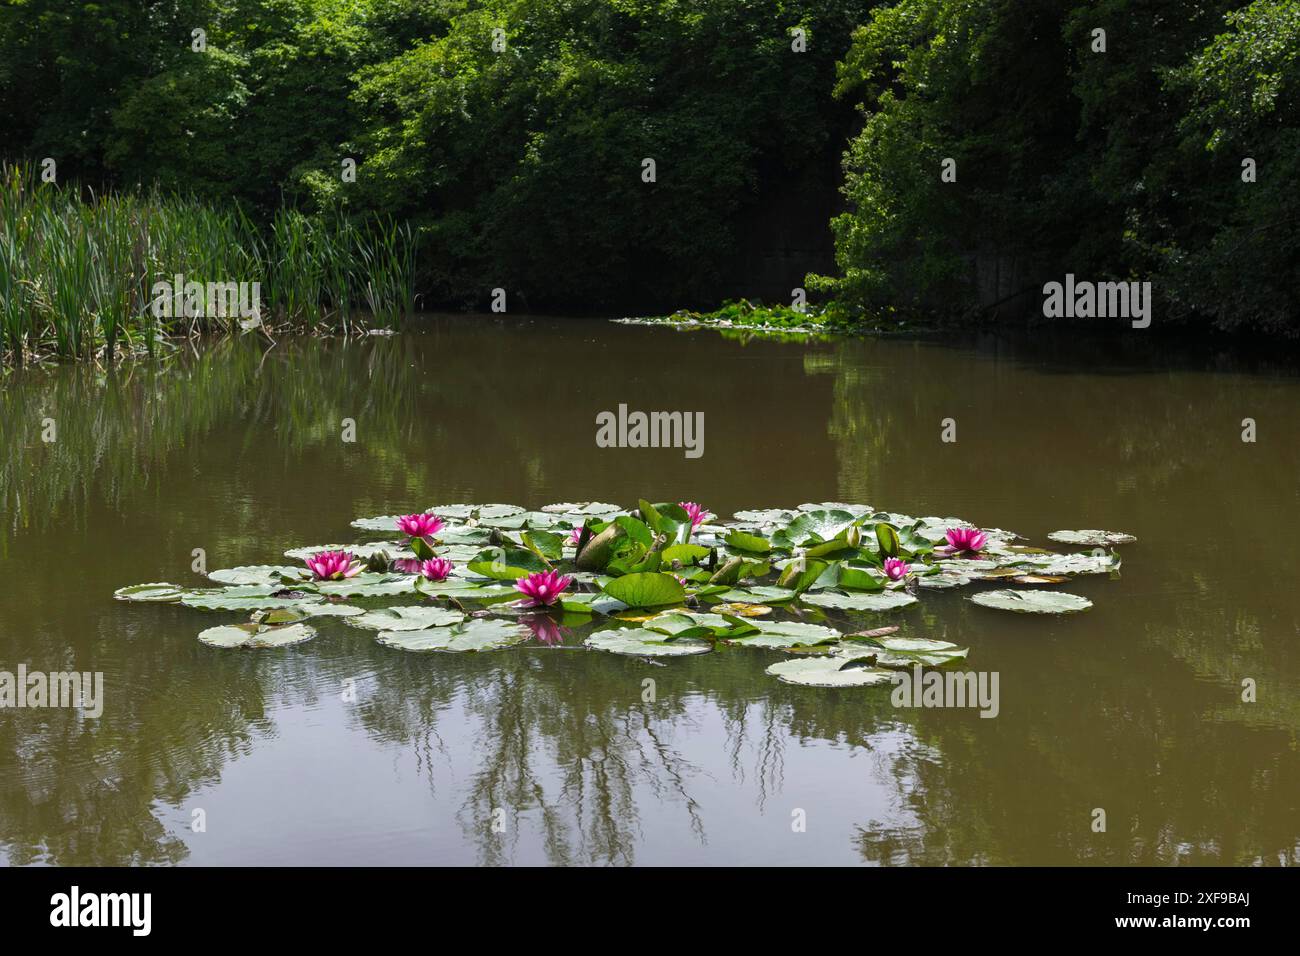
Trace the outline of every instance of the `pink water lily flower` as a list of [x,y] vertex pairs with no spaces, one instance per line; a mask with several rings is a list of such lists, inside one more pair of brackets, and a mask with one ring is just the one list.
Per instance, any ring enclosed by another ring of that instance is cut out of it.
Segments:
[[708,519],[715,516],[697,503],[684,501],[679,503],[679,506],[686,511],[692,522],[692,531],[695,530]]
[[548,606],[554,604],[560,597],[562,593],[573,582],[570,577],[561,575],[557,570],[544,572],[534,572],[524,578],[517,579],[515,588],[526,596],[527,600],[521,602],[522,606]]
[[578,544],[583,528],[580,526],[571,530],[567,538],[567,544],[575,546]]
[[422,562],[419,558],[399,558],[392,561],[393,570],[408,574],[420,574]]
[[420,562],[419,572],[425,579],[435,582],[440,582],[445,580],[451,572],[453,566],[450,560],[443,558],[434,558]]
[[897,582],[905,579],[911,571],[911,566],[907,563],[897,558],[891,557],[884,560],[883,569],[889,580]]
[[316,580],[340,580],[353,577],[364,569],[363,563],[355,559],[350,551],[326,551],[315,553],[304,560]]
[[397,529],[412,538],[428,538],[438,533],[445,525],[444,521],[437,515],[426,513],[402,515],[397,520]]
[[987,541],[987,535],[982,531],[976,528],[949,528],[946,533],[946,538],[949,552],[978,552],[984,548]]

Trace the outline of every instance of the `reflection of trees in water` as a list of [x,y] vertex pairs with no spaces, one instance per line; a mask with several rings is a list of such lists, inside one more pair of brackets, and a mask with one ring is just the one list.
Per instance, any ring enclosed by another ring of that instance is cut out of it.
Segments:
[[[274,725],[264,714],[265,701],[288,699],[309,707],[314,663],[304,654],[261,656],[246,654],[213,655],[191,638],[157,639],[148,627],[130,631],[104,629],[103,641],[129,641],[131,653],[115,658],[105,676],[105,707],[99,719],[85,719],[74,709],[6,710],[0,725],[0,753],[5,754],[5,770],[0,776],[0,842],[10,863],[44,862],[62,865],[136,865],[180,862],[189,854],[184,841],[159,818],[165,804],[182,805],[199,790],[217,781],[228,760],[249,751],[257,739],[274,734]],[[92,660],[75,664],[78,670],[95,670],[100,662]],[[213,684],[222,687],[221,695],[209,692]],[[29,659],[22,650],[13,661]]]
[[[1208,641],[1203,617],[1189,609],[1190,630],[1173,629],[1153,641],[1128,643],[1120,667],[1106,658],[1117,651],[1093,648],[1086,655],[1068,641],[1026,647],[1001,665],[1003,714],[990,721],[965,712],[911,710],[916,741],[890,751],[890,774],[898,791],[899,820],[863,821],[855,838],[864,861],[896,864],[1052,864],[1064,861],[1111,865],[1297,863],[1300,828],[1292,803],[1300,784],[1294,701],[1273,708],[1239,703],[1238,655],[1258,652],[1253,624],[1238,618],[1239,640]],[[1107,833],[1090,831],[1092,808],[1107,810]],[[1197,671],[1194,647],[1212,648],[1205,674]],[[1233,622],[1225,615],[1222,623],[1232,637]],[[1261,657],[1253,662],[1263,672],[1270,667]]]
[[[427,754],[432,740],[442,744],[436,724],[453,709],[461,709],[471,725],[456,731],[472,739],[475,764],[457,818],[468,838],[479,848],[481,863],[494,864],[510,861],[529,827],[538,832],[549,863],[632,863],[640,836],[638,796],[680,806],[695,837],[705,840],[702,816],[688,785],[700,771],[679,753],[673,741],[678,727],[690,725],[685,699],[677,698],[642,703],[640,686],[646,670],[637,663],[574,649],[527,649],[468,656],[436,655],[436,660],[401,661],[385,671],[385,683],[396,683],[395,692],[367,702],[359,716],[367,732]],[[420,764],[433,786],[433,762],[425,757]],[[505,822],[502,832],[493,831],[495,822]]]

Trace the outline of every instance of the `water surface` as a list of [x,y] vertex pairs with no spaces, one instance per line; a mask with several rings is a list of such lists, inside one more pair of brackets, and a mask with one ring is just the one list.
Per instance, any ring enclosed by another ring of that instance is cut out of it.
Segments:
[[[230,341],[161,363],[11,374],[0,415],[0,669],[103,671],[107,704],[98,721],[64,710],[0,711],[0,859],[13,863],[95,864],[786,863],[846,864],[1293,863],[1300,861],[1300,593],[1297,589],[1299,380],[1287,362],[1243,364],[1221,356],[1172,357],[1162,344],[995,339],[956,346],[906,338],[787,344],[574,319],[432,318],[391,339]],[[776,655],[740,649],[653,665],[571,647],[529,646],[483,655],[410,655],[376,645],[368,633],[326,620],[316,641],[271,652],[224,652],[197,643],[198,630],[240,616],[112,601],[115,587],[152,580],[199,586],[191,552],[204,548],[209,567],[276,562],[286,548],[367,537],[347,527],[353,517],[420,510],[444,502],[636,501],[698,499],[716,512],[834,500],[920,515],[956,515],[1036,539],[1057,528],[1108,528],[1137,534],[1118,579],[1091,576],[1070,585],[1096,607],[1063,619],[1017,617],[968,605],[963,593],[931,594],[896,618],[914,631],[971,646],[970,668],[1000,673],[1001,714],[990,720],[971,711],[894,709],[887,688],[835,690],[788,687],[763,674]],[[639,410],[705,411],[705,455],[690,460],[678,449],[598,449],[595,416],[622,403]],[[956,419],[958,442],[940,442],[942,419]],[[1240,441],[1244,417],[1256,419],[1258,442]],[[1107,832],[1092,832],[1093,808],[1107,811]],[[657,701],[642,702],[643,678],[656,679]],[[40,441],[44,419],[57,423],[57,442]],[[341,441],[344,418],[356,421],[356,442]],[[1257,684],[1257,702],[1241,702],[1245,678]]]

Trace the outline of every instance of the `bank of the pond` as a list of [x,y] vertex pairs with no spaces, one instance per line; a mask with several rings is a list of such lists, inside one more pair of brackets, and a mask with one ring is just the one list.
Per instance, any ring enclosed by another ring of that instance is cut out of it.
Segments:
[[113,358],[121,352],[151,352],[167,337],[252,328],[355,331],[366,323],[388,326],[415,308],[416,233],[408,226],[390,221],[355,222],[342,217],[310,217],[284,207],[266,223],[256,223],[235,204],[221,207],[156,191],[131,191],[97,195],[78,186],[44,182],[33,168],[4,165],[0,167],[0,342],[6,361],[15,365],[50,357],[74,359]]

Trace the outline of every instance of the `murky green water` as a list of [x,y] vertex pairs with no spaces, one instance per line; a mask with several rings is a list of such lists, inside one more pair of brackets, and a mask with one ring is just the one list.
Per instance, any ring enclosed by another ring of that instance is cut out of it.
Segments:
[[[1,395],[0,669],[103,671],[106,703],[98,721],[67,710],[0,710],[0,859],[13,863],[704,863],[1297,863],[1300,858],[1300,591],[1296,586],[1300,515],[1300,378],[1283,369],[1168,357],[1165,346],[1136,343],[1123,361],[1072,340],[956,347],[902,340],[790,345],[575,320],[438,319],[399,337],[358,342],[285,341],[265,354],[252,338],[151,367],[15,375]],[[113,602],[114,588],[141,581],[201,582],[189,570],[193,548],[205,548],[209,567],[276,561],[285,548],[354,537],[349,520],[457,501],[547,502],[596,499],[631,505],[640,497],[701,500],[716,512],[840,499],[913,514],[956,515],[1037,538],[1057,528],[1109,528],[1137,534],[1118,580],[1090,576],[1069,586],[1096,602],[1089,613],[1060,619],[1015,616],[971,606],[960,593],[932,593],[897,617],[915,631],[970,645],[969,668],[1000,673],[1001,714],[892,708],[887,688],[820,690],[784,686],[762,672],[775,656],[745,649],[652,665],[633,659],[540,644],[483,655],[410,655],[376,645],[368,633],[327,620],[318,639],[293,649],[231,653],[198,644],[199,629],[240,616]],[[705,411],[705,453],[595,447],[595,415],[622,402],[635,409]],[[958,442],[940,442],[941,419],[957,420]],[[1258,442],[1240,441],[1244,417],[1257,420]],[[340,441],[342,419],[356,420],[356,443]],[[1243,679],[1257,682],[1257,702],[1241,702]],[[644,677],[657,681],[657,701],[642,703]],[[1092,832],[1093,808],[1106,810],[1107,832]],[[57,442],[40,441],[45,418],[56,422]]]

